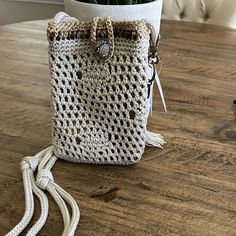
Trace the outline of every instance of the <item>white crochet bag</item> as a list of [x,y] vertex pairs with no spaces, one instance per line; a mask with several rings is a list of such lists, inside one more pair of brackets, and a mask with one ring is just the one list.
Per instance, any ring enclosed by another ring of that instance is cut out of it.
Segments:
[[[19,235],[31,220],[34,210],[34,194],[39,198],[41,205],[41,215],[34,225],[28,231],[27,235],[36,235],[45,224],[48,213],[48,200],[43,190],[47,190],[59,206],[63,216],[64,224],[63,235],[73,235],[78,224],[80,215],[78,206],[73,198],[54,182],[51,169],[58,157],[71,162],[102,164],[113,164],[126,165],[138,162],[141,158],[146,145],[162,147],[164,141],[161,135],[149,132],[146,128],[148,115],[152,105],[152,93],[153,81],[156,79],[164,106],[164,99],[159,80],[155,67],[159,60],[157,49],[159,38],[150,24],[144,21],[113,22],[108,18],[96,18],[91,22],[81,22],[60,11],[49,23],[48,28],[49,52],[49,60],[51,76],[52,133],[52,146],[31,157],[25,157],[21,164],[25,194],[25,213],[21,221],[7,235]],[[72,208],[71,215],[68,209],[66,203]],[[33,174],[37,169],[36,181]]]

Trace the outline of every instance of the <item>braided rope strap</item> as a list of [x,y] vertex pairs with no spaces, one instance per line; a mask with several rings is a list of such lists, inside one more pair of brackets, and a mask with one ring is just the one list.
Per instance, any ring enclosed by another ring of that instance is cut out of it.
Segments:
[[[26,157],[22,159],[21,166],[24,186],[25,196],[25,211],[24,215],[21,220],[6,236],[15,236],[20,235],[23,230],[27,227],[31,220],[34,212],[34,198],[33,193],[37,196],[40,202],[41,208],[41,214],[39,218],[33,226],[29,230],[26,235],[31,236],[37,235],[37,233],[41,230],[45,223],[47,218],[49,209],[48,204],[48,200],[46,194],[41,190],[47,190],[51,195],[59,207],[63,217],[64,227],[63,236],[73,236],[79,222],[80,214],[79,208],[76,202],[70,194],[69,194],[54,182],[53,176],[51,172],[51,169],[57,159],[53,152],[53,146],[51,146],[43,150],[34,156],[30,157]],[[71,208],[72,213],[70,215],[66,202]],[[37,168],[38,171],[37,176],[35,181],[34,174]]]

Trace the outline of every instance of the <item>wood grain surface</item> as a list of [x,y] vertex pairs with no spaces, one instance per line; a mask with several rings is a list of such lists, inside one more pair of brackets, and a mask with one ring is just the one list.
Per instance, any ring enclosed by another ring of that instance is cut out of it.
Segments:
[[[163,134],[168,142],[163,149],[147,148],[140,163],[132,166],[105,166],[67,163],[59,160],[53,169],[55,181],[69,192],[79,204],[82,216],[76,235],[98,236],[103,235],[187,235],[212,235],[223,236],[236,235],[236,106],[232,103],[236,96],[236,31],[220,27],[193,23],[163,21],[161,29],[162,36],[160,50],[163,62],[161,77],[168,106],[168,113],[163,112],[158,94],[156,90],[153,113],[149,120],[149,129]],[[24,197],[20,166],[21,159],[25,156],[36,153],[50,144],[50,129],[49,76],[46,31],[47,21],[37,21],[0,27],[0,191],[0,236],[4,234],[19,221],[24,211]],[[39,235],[61,235],[63,228],[63,222],[58,208],[50,196],[50,212],[47,223]],[[39,215],[39,202],[36,203],[35,221]]]

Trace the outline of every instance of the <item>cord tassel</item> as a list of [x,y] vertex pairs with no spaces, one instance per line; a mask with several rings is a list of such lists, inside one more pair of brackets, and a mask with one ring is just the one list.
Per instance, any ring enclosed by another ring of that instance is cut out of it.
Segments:
[[148,131],[146,131],[146,146],[156,147],[161,148],[163,148],[163,146],[166,142],[164,140],[163,136],[162,136],[159,134]]
[[[52,196],[55,201],[59,207],[63,217],[64,225],[64,230],[62,234],[64,236],[73,236],[79,222],[80,214],[79,208],[77,204],[70,194],[67,193],[67,192],[54,182],[53,176],[51,172],[51,168],[52,168],[57,159],[53,152],[53,146],[45,149],[34,156],[30,157],[26,157],[22,160],[21,165],[23,180],[24,184],[25,198],[25,211],[24,215],[21,220],[6,236],[15,236],[20,235],[23,230],[27,227],[31,220],[34,212],[34,198],[33,193],[38,197],[40,202],[41,208],[41,214],[39,218],[27,233],[27,236],[33,236],[37,235],[44,225],[46,221],[48,214],[48,200],[46,194],[41,190],[47,190]],[[38,172],[35,182],[34,173],[37,168]],[[66,203],[71,207],[72,211],[71,216]]]

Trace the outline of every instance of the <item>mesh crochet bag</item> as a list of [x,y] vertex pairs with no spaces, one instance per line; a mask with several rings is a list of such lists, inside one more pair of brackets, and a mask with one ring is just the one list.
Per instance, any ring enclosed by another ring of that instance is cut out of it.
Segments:
[[[71,162],[102,164],[113,164],[126,165],[138,162],[141,158],[146,145],[162,147],[164,141],[161,135],[149,132],[146,128],[148,115],[152,105],[152,93],[153,81],[156,79],[164,105],[164,100],[155,66],[159,61],[157,50],[159,38],[150,24],[144,21],[118,22],[113,22],[108,18],[96,18],[91,22],[82,22],[63,13],[59,13],[48,24],[49,60],[51,76],[52,135],[52,146],[31,157],[25,157],[21,163],[25,194],[25,214],[21,221],[6,235],[19,235],[31,220],[34,210],[34,194],[39,198],[41,206],[41,215],[34,225],[28,231],[27,235],[36,235],[45,224],[48,213],[48,200],[43,190],[47,190],[52,196],[60,208],[64,222],[64,230],[63,235],[73,235],[78,224],[80,215],[79,209],[74,199],[53,181],[51,169],[58,157]],[[72,208],[71,215],[68,210],[67,204]],[[37,168],[36,181],[33,175]]]

